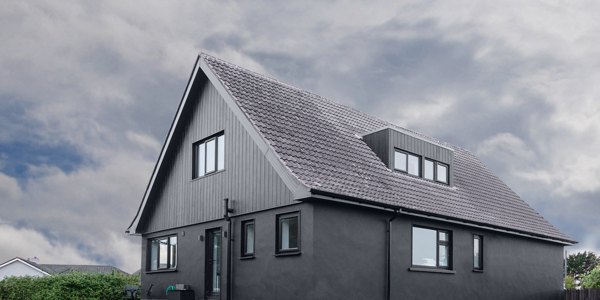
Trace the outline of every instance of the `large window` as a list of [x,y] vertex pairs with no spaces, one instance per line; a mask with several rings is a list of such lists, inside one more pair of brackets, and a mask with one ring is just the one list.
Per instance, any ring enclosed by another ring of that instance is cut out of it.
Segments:
[[474,257],[474,270],[483,270],[483,236],[479,235],[474,235],[474,253],[473,251]]
[[171,236],[169,237],[164,237],[150,240],[150,270],[175,269],[177,264],[177,236]]
[[394,167],[395,169],[409,174],[415,176],[420,176],[420,157],[412,154],[396,150],[395,152]]
[[[431,159],[425,158],[421,159],[420,156],[399,150],[395,150],[394,157],[394,169],[417,177],[421,177],[425,179],[446,184],[449,184],[449,169],[448,165]],[[421,168],[423,169],[421,173]]]
[[277,254],[286,253],[290,253],[299,252],[300,246],[300,226],[299,213],[291,213],[293,214],[277,215]]
[[193,178],[198,178],[217,171],[224,169],[224,158],[225,154],[224,147],[224,137],[223,132],[217,135],[194,144],[194,159]]
[[449,269],[451,268],[451,232],[449,231],[432,229],[413,226],[412,241],[412,265],[418,267],[423,267]]
[[242,257],[251,257],[254,255],[255,251],[254,243],[255,239],[255,225],[254,220],[242,221]]

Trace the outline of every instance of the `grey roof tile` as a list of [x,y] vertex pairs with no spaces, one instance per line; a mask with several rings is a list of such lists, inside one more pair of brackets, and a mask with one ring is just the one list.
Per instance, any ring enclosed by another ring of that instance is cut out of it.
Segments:
[[[202,57],[247,117],[281,161],[296,178],[308,188],[339,194],[426,213],[454,218],[571,242],[575,241],[555,228],[517,195],[476,158],[471,152],[385,121],[268,77],[247,70],[202,53]],[[363,140],[356,137],[387,126],[418,136],[431,142],[451,148],[454,152],[454,187],[448,187],[389,170]]]

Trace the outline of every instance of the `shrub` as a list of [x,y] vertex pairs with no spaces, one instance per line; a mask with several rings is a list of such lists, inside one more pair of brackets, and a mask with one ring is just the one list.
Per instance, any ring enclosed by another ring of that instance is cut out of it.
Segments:
[[586,275],[581,279],[581,284],[582,288],[587,289],[600,289],[600,268],[597,268],[593,270],[588,274]]
[[121,299],[120,291],[127,285],[139,285],[139,275],[127,275],[114,272],[110,274],[88,274],[71,272],[66,274],[54,274],[49,276],[37,277],[28,276],[20,277],[10,277],[6,278],[0,282],[0,300],[11,300],[24,299],[39,300],[46,299],[50,300],[69,299]]
[[568,289],[576,289],[575,278],[569,275],[564,278],[565,288]]

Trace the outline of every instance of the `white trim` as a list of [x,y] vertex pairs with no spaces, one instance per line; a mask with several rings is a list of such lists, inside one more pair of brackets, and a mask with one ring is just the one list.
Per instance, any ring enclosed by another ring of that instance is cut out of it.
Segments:
[[1,265],[0,264],[0,268],[2,268],[15,262],[20,262],[25,265],[31,268],[44,274],[45,275],[50,275],[50,274],[36,267],[35,267],[27,262],[17,257]]

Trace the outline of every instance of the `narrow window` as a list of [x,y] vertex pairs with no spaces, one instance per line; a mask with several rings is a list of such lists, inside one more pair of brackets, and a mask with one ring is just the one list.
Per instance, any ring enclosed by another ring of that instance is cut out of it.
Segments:
[[437,178],[436,180],[443,183],[448,183],[448,169],[447,165],[442,164],[440,163],[435,164],[437,165]]
[[425,159],[424,162],[424,178],[430,180],[434,181],[434,162],[430,160]]
[[198,178],[210,173],[224,169],[225,161],[225,145],[223,132],[216,136],[214,136],[194,144],[194,162],[193,179]]
[[150,244],[150,263],[149,270],[172,269],[176,268],[177,260],[177,236],[172,236],[170,237],[165,237],[157,239],[153,239],[149,240]]
[[449,269],[451,266],[451,239],[450,232],[440,230],[417,227],[413,227],[412,254],[412,265],[420,267],[438,268]]
[[483,270],[483,237],[479,235],[474,235],[474,269],[477,270]]
[[396,151],[395,154],[395,158],[394,165],[395,169],[402,171],[407,172],[407,154],[404,154],[406,153]]
[[300,238],[299,221],[299,213],[290,214],[282,215],[278,216],[278,242],[277,253],[298,252],[300,243],[299,238]]
[[242,256],[253,256],[254,254],[254,243],[255,227],[253,219],[248,221],[246,221],[242,222],[242,228],[243,232],[242,241]]
[[408,172],[410,175],[419,176],[420,176],[420,158],[417,156],[409,154],[408,157]]

